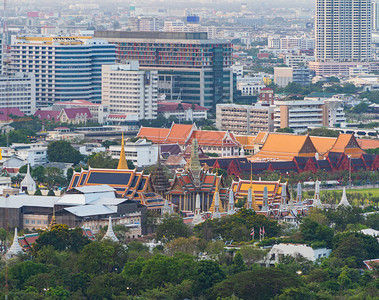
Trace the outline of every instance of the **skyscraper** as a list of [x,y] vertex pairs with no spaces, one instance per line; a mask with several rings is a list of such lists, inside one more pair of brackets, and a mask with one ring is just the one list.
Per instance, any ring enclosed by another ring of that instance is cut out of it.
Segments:
[[9,66],[9,73],[14,74],[20,72],[33,73],[35,77],[36,89],[36,97],[37,107],[41,107],[50,105],[57,101],[80,100],[87,100],[96,103],[101,103],[101,69],[103,64],[114,64],[116,55],[114,46],[103,40],[93,39],[90,37],[75,37],[71,36],[67,37],[39,36],[20,36],[11,46],[11,62]]
[[114,31],[96,31],[95,36],[116,45],[116,58],[119,63],[128,60],[139,60],[140,70],[158,70],[158,92],[166,95],[166,100],[172,100],[192,103],[211,108],[220,103],[233,101],[233,74],[231,69],[232,61],[232,44],[226,41],[208,40],[207,33],[199,32],[194,33],[176,32],[136,32]]
[[371,57],[371,25],[372,7],[371,0],[316,0],[316,19],[315,23],[316,41],[316,62],[360,62],[369,61]]

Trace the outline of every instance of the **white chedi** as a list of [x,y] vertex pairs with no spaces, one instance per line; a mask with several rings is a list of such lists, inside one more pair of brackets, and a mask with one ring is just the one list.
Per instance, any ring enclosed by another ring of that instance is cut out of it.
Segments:
[[111,217],[109,217],[109,222],[107,231],[103,238],[103,240],[105,239],[109,239],[115,242],[118,242],[119,241],[115,234],[113,230]]
[[15,257],[20,254],[23,253],[22,247],[20,245],[18,239],[18,233],[17,228],[16,226],[15,231],[12,245],[11,246],[7,252],[6,255],[6,259],[10,259]]

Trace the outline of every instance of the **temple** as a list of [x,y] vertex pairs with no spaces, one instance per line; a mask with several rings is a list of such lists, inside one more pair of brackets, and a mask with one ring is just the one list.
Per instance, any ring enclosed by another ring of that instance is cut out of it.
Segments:
[[196,124],[187,125],[189,124],[177,124],[173,123],[169,129],[163,128],[141,127],[137,135],[139,137],[149,139],[154,143],[165,144],[178,144],[184,152],[187,146],[191,145],[193,140],[196,139],[199,146],[200,145],[205,152],[211,152],[216,153],[220,156],[232,156],[239,155],[240,144],[236,139],[233,133],[226,131],[197,130]]
[[214,195],[216,191],[216,186],[219,186],[219,196],[220,200],[219,202],[220,208],[225,209],[227,194],[228,189],[223,185],[222,176],[218,176],[217,174],[209,173],[208,171],[201,167],[198,155],[198,144],[196,139],[193,139],[191,149],[191,159],[186,169],[180,171],[176,171],[173,181],[172,181],[170,190],[166,193],[167,199],[179,207],[179,210],[188,211],[195,211],[196,201],[197,194],[200,198],[200,207],[201,211],[209,211],[214,201]]

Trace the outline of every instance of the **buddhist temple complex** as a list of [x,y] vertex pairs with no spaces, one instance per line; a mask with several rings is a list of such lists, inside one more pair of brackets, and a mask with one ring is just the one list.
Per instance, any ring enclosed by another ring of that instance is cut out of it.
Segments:
[[220,206],[225,207],[228,189],[223,186],[222,177],[212,173],[210,173],[201,167],[198,155],[198,147],[197,140],[193,139],[191,157],[188,167],[181,171],[177,170],[171,184],[171,188],[167,193],[167,199],[179,207],[179,210],[195,211],[196,199],[198,194],[200,197],[200,207],[201,211],[207,211],[211,208],[216,190],[217,185],[220,199]]
[[191,145],[193,139],[197,139],[198,145],[202,148],[204,152],[211,152],[216,153],[220,156],[232,156],[239,155],[240,144],[236,139],[233,133],[226,131],[197,130],[196,124],[189,125],[185,124],[177,124],[173,123],[170,129],[146,127],[141,127],[137,135],[138,137],[150,140],[154,143],[165,144],[178,144],[181,148],[183,152],[189,144]]

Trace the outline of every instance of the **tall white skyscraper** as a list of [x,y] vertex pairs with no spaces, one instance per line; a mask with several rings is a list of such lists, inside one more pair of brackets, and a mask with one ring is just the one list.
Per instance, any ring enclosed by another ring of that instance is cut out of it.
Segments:
[[379,0],[373,0],[372,3],[372,30],[375,31],[379,31]]
[[372,7],[371,0],[316,0],[316,20],[315,24],[316,40],[316,62],[356,62],[369,61],[371,57],[371,43]]

